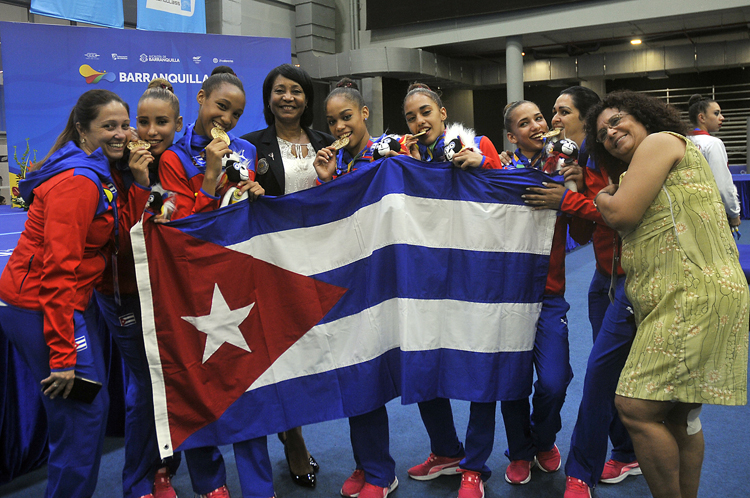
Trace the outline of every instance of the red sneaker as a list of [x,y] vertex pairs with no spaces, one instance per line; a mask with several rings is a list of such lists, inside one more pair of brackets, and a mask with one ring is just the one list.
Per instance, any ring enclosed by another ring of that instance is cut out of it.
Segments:
[[177,498],[177,494],[171,484],[169,472],[167,467],[162,467],[157,472],[155,476],[153,498]]
[[201,498],[230,498],[230,494],[228,488],[224,485],[204,495],[201,495]]
[[505,480],[511,484],[525,484],[529,482],[531,478],[531,468],[534,462],[523,460],[513,460],[508,466],[505,473]]
[[608,484],[613,484],[621,482],[629,475],[641,475],[642,472],[637,461],[626,463],[611,459],[605,463],[600,482]]
[[538,452],[536,458],[536,462],[541,470],[548,473],[558,471],[561,465],[561,456],[558,448],[555,444],[551,450]]
[[410,468],[407,472],[410,477],[416,480],[430,480],[438,477],[442,475],[448,475],[460,473],[459,465],[461,458],[440,457],[430,453],[428,459],[423,463]]
[[484,485],[479,472],[464,470],[462,473],[462,480],[458,495],[458,498],[484,498],[485,495],[484,490]]
[[394,477],[394,481],[387,487],[380,487],[369,483],[365,483],[364,486],[359,494],[359,498],[384,498],[388,496],[398,485],[398,479]]
[[341,496],[348,498],[357,498],[365,485],[365,476],[364,471],[360,469],[356,469],[348,479],[344,483],[340,491]]
[[591,498],[591,491],[589,486],[583,481],[579,479],[572,477],[568,476],[566,479],[566,487],[564,495],[564,498]]

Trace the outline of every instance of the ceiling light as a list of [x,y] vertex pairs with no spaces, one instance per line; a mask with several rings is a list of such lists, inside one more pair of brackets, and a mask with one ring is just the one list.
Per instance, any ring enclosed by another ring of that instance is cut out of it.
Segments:
[[642,40],[640,39],[633,39],[629,42],[633,45],[640,45],[642,42]]

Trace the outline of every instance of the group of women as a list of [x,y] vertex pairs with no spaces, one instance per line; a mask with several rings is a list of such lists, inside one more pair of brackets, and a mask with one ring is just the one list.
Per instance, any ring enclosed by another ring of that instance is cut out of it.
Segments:
[[[549,270],[534,345],[533,362],[537,375],[532,398],[500,401],[508,440],[506,482],[528,484],[532,467],[555,473],[563,464],[555,438],[562,425],[560,413],[572,375],[569,357],[564,257],[567,232],[582,243],[592,239],[597,266],[589,290],[589,315],[593,336],[581,403],[566,463],[566,498],[589,497],[597,482],[614,483],[643,472],[655,497],[696,497],[704,448],[699,416],[701,403],[733,405],[746,403],[748,327],[748,291],[729,226],[739,225],[739,214],[711,168],[690,139],[676,111],[657,100],[632,92],[614,92],[603,99],[584,87],[564,89],[554,105],[552,124],[579,147],[578,164],[563,168],[564,180],[577,184],[574,191],[552,181],[530,189],[523,199],[531,208],[560,210],[555,226]],[[109,400],[103,388],[90,404],[77,400],[80,385],[87,381],[107,385],[102,343],[108,330],[121,351],[127,367],[124,497],[176,497],[169,480],[180,459],[164,462],[158,456],[129,230],[141,217],[152,189],[173,193],[171,220],[220,208],[221,176],[227,157],[245,166],[249,175],[236,186],[252,200],[263,195],[285,195],[331,181],[371,162],[377,145],[389,137],[371,137],[367,127],[369,110],[354,81],[344,78],[324,101],[330,135],[311,129],[314,93],[309,75],[287,63],[269,72],[262,89],[266,128],[237,138],[232,132],[246,107],[243,83],[227,68],[207,78],[198,94],[199,114],[175,143],[183,124],[178,100],[165,81],[154,81],[138,101],[135,134],[132,138],[128,105],[112,92],[92,89],[81,96],[50,153],[21,184],[22,195],[30,205],[26,228],[0,279],[0,329],[18,349],[42,387],[50,434],[48,497],[85,497],[94,494]],[[460,498],[483,498],[495,433],[496,403],[472,403],[464,443],[457,435],[449,400],[440,398],[418,404],[430,442],[430,457],[406,471],[412,479],[423,480],[461,473]],[[385,406],[349,419],[355,470],[340,488],[342,497],[385,498],[399,485],[389,448],[388,415]],[[542,168],[548,124],[534,102],[509,103],[503,117],[509,141],[517,146],[515,153],[499,155],[491,141],[481,135],[450,159],[460,168]],[[401,152],[423,162],[444,161],[447,111],[437,93],[424,84],[412,84],[402,104],[409,133],[400,139]],[[243,496],[265,498],[275,496],[266,436],[233,444]],[[184,451],[194,492],[205,497],[229,497],[223,459],[217,447]],[[318,469],[298,427],[279,434],[294,483],[314,488]],[[695,139],[703,151],[717,145],[704,136],[722,122],[717,103],[696,98],[690,110]],[[606,458],[608,436],[614,445],[610,460]]]

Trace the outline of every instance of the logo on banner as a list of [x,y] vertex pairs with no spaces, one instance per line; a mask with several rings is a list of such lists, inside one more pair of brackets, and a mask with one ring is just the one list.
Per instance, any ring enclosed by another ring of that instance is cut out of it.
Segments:
[[232,59],[227,59],[217,58],[215,57],[211,60],[213,60],[213,63],[234,63],[234,60]]
[[171,57],[164,55],[149,55],[142,53],[139,57],[140,62],[160,62],[175,63],[179,63],[180,59],[177,57]]
[[167,79],[171,83],[176,83],[201,84],[209,77],[207,74],[199,75],[201,74],[179,73],[181,74],[170,73],[128,72],[119,72],[119,82],[124,83],[132,82],[135,83],[147,83],[157,78]]
[[87,84],[94,84],[98,82],[103,79],[107,81],[114,82],[116,78],[115,73],[109,73],[105,71],[100,71],[94,70],[90,65],[85,64],[80,66],[79,70],[79,74],[85,78]]
[[115,53],[112,53],[112,59],[116,61],[119,60],[128,60],[128,56],[124,55],[119,55]]
[[195,64],[199,64],[201,61],[201,56],[194,56],[192,59]]
[[195,9],[195,0],[147,0],[146,4],[146,8],[172,14],[190,17],[193,16]]
[[89,60],[98,60],[100,56],[99,55],[99,54],[93,52],[89,52],[85,54],[84,53],[85,58]]

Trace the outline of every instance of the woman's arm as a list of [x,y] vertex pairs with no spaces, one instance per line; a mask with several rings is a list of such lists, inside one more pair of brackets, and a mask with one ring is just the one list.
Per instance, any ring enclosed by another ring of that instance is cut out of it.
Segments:
[[210,211],[218,208],[220,199],[214,195],[204,192],[200,186],[191,184],[186,175],[185,170],[179,158],[174,152],[167,150],[162,155],[160,160],[159,171],[162,187],[175,194],[175,208],[170,219],[174,220],[185,217],[198,212]]
[[74,332],[74,303],[78,286],[77,271],[84,258],[86,242],[99,201],[99,191],[95,184],[85,176],[73,176],[57,184],[47,195],[44,204],[44,241],[42,275],[40,280],[39,301],[44,317],[44,339],[49,348],[49,360],[51,375],[43,380],[44,394],[53,398],[59,395],[66,397],[72,387],[77,356]]
[[622,178],[619,188],[612,196],[610,187],[602,189],[595,199],[597,208],[609,226],[621,232],[628,232],[636,227],[662,187],[671,169],[684,157],[686,146],[683,139],[666,133],[656,133],[646,137],[637,148],[629,165],[626,175]]

